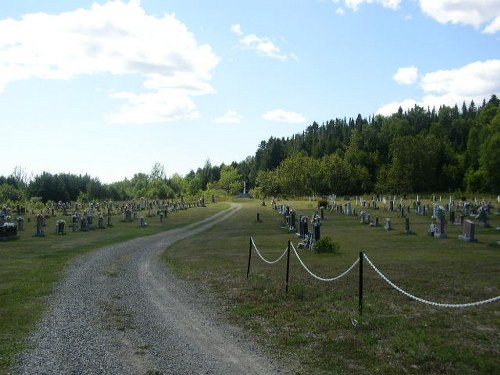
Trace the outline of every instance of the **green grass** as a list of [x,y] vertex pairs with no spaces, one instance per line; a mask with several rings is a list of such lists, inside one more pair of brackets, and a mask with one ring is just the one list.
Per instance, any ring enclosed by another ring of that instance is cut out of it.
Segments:
[[[0,241],[0,373],[5,373],[13,364],[14,356],[26,347],[26,338],[46,308],[46,298],[53,290],[55,283],[60,280],[72,259],[87,252],[115,243],[122,242],[133,238],[157,233],[197,221],[228,207],[228,203],[216,203],[203,208],[195,208],[169,213],[169,217],[160,222],[159,216],[147,217],[147,211],[142,212],[149,226],[140,228],[137,221],[126,223],[120,221],[121,217],[117,215],[113,217],[113,226],[105,229],[94,229],[87,232],[72,232],[70,227],[66,227],[66,234],[61,236],[55,234],[56,221],[63,217],[68,225],[71,221],[71,217],[64,217],[58,212],[55,217],[47,219],[45,230],[46,237],[35,237],[35,222],[34,215],[25,215],[25,230],[19,232],[19,240]],[[113,277],[120,269],[109,269],[109,276]],[[120,313],[112,310],[112,315],[119,321]]]
[[[363,316],[358,313],[358,267],[345,277],[333,283],[320,282],[308,275],[292,254],[291,260],[289,293],[285,293],[286,258],[275,265],[264,264],[253,251],[250,275],[246,280],[249,243],[249,236],[253,236],[259,250],[268,260],[274,260],[285,250],[289,239],[297,246],[298,238],[283,228],[283,218],[269,206],[263,207],[257,201],[244,203],[244,208],[229,220],[203,233],[174,244],[163,256],[175,271],[197,285],[218,295],[221,309],[234,322],[243,326],[285,358],[297,358],[302,366],[298,373],[380,374],[500,374],[500,317],[499,302],[471,308],[454,309],[433,307],[410,299],[391,288],[364,262],[364,295]],[[500,295],[500,252],[498,246],[489,246],[500,240],[500,216],[490,215],[492,228],[476,227],[477,244],[458,241],[461,226],[447,225],[448,238],[438,239],[426,235],[432,219],[409,213],[412,235],[404,234],[405,222],[394,213],[370,210],[372,218],[378,216],[382,226],[387,216],[392,218],[394,230],[389,231],[360,224],[358,218],[326,211],[321,233],[340,245],[340,254],[317,254],[300,249],[300,255],[308,267],[320,277],[333,277],[347,269],[363,251],[386,276],[400,287],[417,296],[432,301],[450,303],[474,302]],[[300,212],[309,215],[314,211],[315,202],[288,202]],[[255,221],[258,212],[262,222]]]

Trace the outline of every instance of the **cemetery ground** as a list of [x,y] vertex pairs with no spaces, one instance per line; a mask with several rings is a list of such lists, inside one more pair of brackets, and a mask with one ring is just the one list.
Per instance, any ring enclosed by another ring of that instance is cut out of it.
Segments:
[[[266,260],[273,261],[283,254],[290,239],[297,249],[298,238],[285,227],[284,218],[269,205],[261,206],[259,201],[244,203],[244,208],[229,220],[203,233],[174,244],[163,256],[171,268],[198,286],[219,296],[221,309],[235,322],[259,337],[264,345],[271,346],[284,360],[297,361],[304,366],[297,373],[365,374],[500,374],[500,301],[467,308],[447,308],[428,305],[409,298],[392,288],[364,261],[363,311],[361,316],[358,307],[359,264],[344,277],[334,282],[321,282],[310,276],[291,252],[289,290],[285,292],[287,256],[272,265],[264,263],[253,250],[249,278],[246,278],[250,235],[254,240],[257,248]],[[363,251],[381,272],[396,285],[415,296],[434,302],[460,304],[485,300],[500,295],[500,230],[500,217],[496,208],[489,217],[491,228],[476,227],[477,242],[461,242],[462,226],[448,223],[446,227],[447,238],[434,238],[427,234],[431,221],[431,215],[408,214],[412,234],[405,234],[405,220],[395,212],[366,209],[373,219],[378,215],[381,227],[373,227],[360,223],[358,216],[348,216],[325,210],[320,237],[328,236],[340,245],[339,254],[319,254],[303,249],[298,250],[301,259],[312,272],[324,278],[333,278],[348,269]],[[308,216],[316,209],[316,202],[300,201],[281,202]],[[392,219],[393,230],[386,231],[383,225],[387,217]]]
[[[14,356],[25,348],[27,336],[46,309],[46,298],[53,290],[56,282],[61,279],[65,270],[73,258],[93,250],[141,236],[151,235],[201,220],[230,206],[226,203],[216,203],[203,208],[194,208],[170,213],[160,222],[159,216],[147,217],[147,211],[142,211],[148,225],[140,228],[137,220],[130,222],[121,222],[119,213],[113,216],[113,226],[105,229],[92,229],[85,232],[80,231],[72,232],[71,224],[66,226],[64,235],[55,235],[56,222],[61,219],[71,223],[71,216],[64,217],[61,212],[57,212],[55,217],[47,217],[44,237],[35,237],[36,221],[33,215],[25,215],[24,231],[18,231],[19,239],[0,242],[0,374],[7,373],[14,362]],[[31,218],[29,223],[26,218]]]
[[[221,313],[231,321],[245,327],[284,362],[301,363],[296,373],[395,374],[494,374],[500,372],[500,317],[499,302],[468,308],[440,308],[412,300],[393,289],[364,261],[363,315],[358,310],[358,265],[344,277],[331,283],[320,282],[308,275],[292,253],[290,260],[289,291],[285,293],[286,256],[275,265],[266,265],[253,253],[248,280],[246,276],[250,235],[264,257],[271,260],[277,259],[284,251],[290,239],[297,248],[298,237],[284,228],[284,219],[268,204],[262,207],[260,200],[237,200],[244,207],[228,220],[202,233],[172,245],[163,255],[170,268],[203,290],[216,296]],[[379,216],[381,227],[372,227],[360,223],[358,216],[349,216],[325,210],[320,234],[340,244],[339,254],[318,254],[302,249],[298,251],[305,264],[317,275],[327,278],[337,276],[351,266],[361,251],[395,284],[416,296],[432,301],[458,304],[483,300],[500,295],[500,248],[497,242],[500,238],[500,216],[489,215],[491,228],[476,227],[477,242],[460,241],[461,225],[446,225],[447,238],[433,238],[427,234],[431,220],[430,215],[409,214],[412,234],[405,234],[405,220],[395,212],[366,209],[373,217]],[[98,248],[139,236],[157,233],[203,219],[228,206],[226,202],[169,214],[161,223],[157,217],[147,218],[148,226],[141,229],[136,223],[122,223],[115,216],[112,228],[73,233],[66,227],[67,235],[57,236],[52,232],[58,217],[48,219],[45,237],[34,237],[34,222],[27,223],[18,240],[0,243],[0,373],[7,372],[16,354],[25,348],[27,335],[44,312],[46,299],[72,258]],[[296,211],[310,216],[316,207],[316,201],[286,201]],[[386,231],[383,226],[386,217],[392,218],[393,231]]]

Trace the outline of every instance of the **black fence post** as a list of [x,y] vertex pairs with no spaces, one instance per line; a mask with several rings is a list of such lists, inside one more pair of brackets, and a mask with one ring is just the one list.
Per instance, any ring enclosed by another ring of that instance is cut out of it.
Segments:
[[363,305],[363,265],[364,253],[361,251],[359,254],[359,307],[358,305],[359,310],[359,314],[362,315]]
[[287,262],[286,279],[286,293],[288,293],[289,282],[289,278],[290,260],[290,253],[291,243],[289,239],[288,243],[287,252]]
[[250,269],[251,260],[252,246],[252,238],[250,235],[249,244],[249,250],[248,261],[247,274],[247,278],[248,280]]

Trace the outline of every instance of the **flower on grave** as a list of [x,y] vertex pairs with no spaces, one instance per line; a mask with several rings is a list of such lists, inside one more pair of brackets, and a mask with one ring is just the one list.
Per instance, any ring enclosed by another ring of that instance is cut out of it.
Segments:
[[61,219],[59,220],[57,220],[57,224],[59,225],[60,224],[65,224],[65,220]]
[[434,215],[435,217],[439,217],[441,218],[445,216],[445,210],[443,206],[435,205],[434,208]]

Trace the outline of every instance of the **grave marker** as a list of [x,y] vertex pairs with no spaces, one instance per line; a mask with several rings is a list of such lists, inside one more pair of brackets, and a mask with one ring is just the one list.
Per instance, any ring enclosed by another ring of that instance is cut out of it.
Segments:
[[477,240],[475,237],[475,223],[469,220],[465,220],[464,222],[463,229],[463,234],[459,236],[459,239],[464,241],[471,242],[476,242]]

